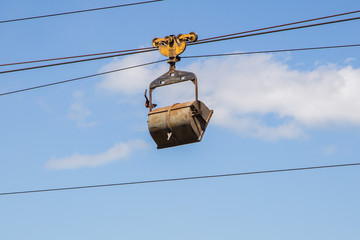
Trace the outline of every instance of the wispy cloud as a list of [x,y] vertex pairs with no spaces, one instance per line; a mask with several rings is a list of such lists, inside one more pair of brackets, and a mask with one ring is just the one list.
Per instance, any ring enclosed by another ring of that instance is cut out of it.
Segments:
[[75,153],[68,157],[61,158],[57,158],[53,157],[45,164],[45,168],[54,170],[69,169],[75,169],[85,167],[95,167],[107,164],[116,161],[123,160],[130,156],[134,151],[143,149],[147,147],[147,145],[144,141],[140,140],[136,140],[136,141],[117,143],[112,147],[104,152],[96,154],[90,155],[92,154],[83,154]]
[[328,145],[330,146],[326,146],[323,150],[323,154],[326,156],[330,156],[336,153],[337,150],[335,146],[333,145]]
[[[331,64],[314,66],[314,70],[304,71],[291,69],[285,60],[281,61],[275,59],[269,54],[229,57],[196,61],[182,69],[197,73],[199,83],[200,99],[214,109],[214,113],[212,123],[236,131],[240,134],[269,140],[298,138],[306,135],[306,128],[324,127],[330,124],[345,124],[360,125],[360,87],[360,69],[354,68],[349,65],[344,67]],[[103,80],[100,86],[107,86],[108,91],[124,93],[128,95],[134,95],[145,89],[152,80],[168,70],[164,63],[165,68],[153,67],[146,67],[128,74],[112,80],[108,77]],[[193,94],[193,90],[185,89],[181,90],[168,88],[163,96],[168,101],[179,102],[186,94]],[[121,67],[129,60],[125,58],[120,61],[111,63],[111,67],[115,68],[118,63]],[[144,62],[133,56],[130,60]],[[269,114],[276,121],[268,121]]]
[[97,122],[89,122],[85,120],[91,115],[91,111],[86,108],[83,100],[84,96],[84,93],[80,91],[76,91],[73,93],[74,103],[70,106],[69,111],[69,118],[77,122],[78,126],[83,127],[89,127],[93,126],[97,124]]

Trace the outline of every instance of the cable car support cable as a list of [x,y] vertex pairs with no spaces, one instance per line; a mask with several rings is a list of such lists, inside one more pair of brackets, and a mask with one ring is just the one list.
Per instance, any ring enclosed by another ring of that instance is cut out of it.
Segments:
[[158,61],[157,61],[141,64],[127,67],[113,70],[108,71],[90,75],[75,78],[47,84],[35,86],[33,87],[21,89],[3,93],[0,93],[0,96],[3,96],[17,93],[22,92],[33,90],[46,87],[72,82],[84,79],[98,76],[117,72],[131,69],[141,67],[158,63],[166,61],[167,60],[160,60]]
[[356,20],[360,20],[360,17],[355,17],[353,18],[349,18],[331,21],[324,22],[312,24],[304,25],[293,27],[267,31],[253,33],[247,34],[239,33],[234,36],[224,37],[219,37],[215,38],[215,37],[209,40],[198,40],[200,41],[194,43],[190,43],[189,46],[192,45],[196,45],[200,44],[216,42],[221,41],[236,39],[240,38],[249,37],[267,34],[276,33],[281,32],[294,30],[307,28],[321,26],[338,23],[347,22]]
[[[302,51],[317,50],[332,49],[341,48],[360,47],[360,44],[348,44],[350,45],[345,45],[325,46],[321,47],[299,48],[290,49],[270,50],[261,51],[245,52],[232,53],[212,54],[205,55],[189,56],[184,56],[181,58],[200,58],[209,57],[232,56],[238,55],[259,54],[269,53],[288,52]],[[46,87],[67,83],[84,79],[89,78],[120,71],[141,67],[158,63],[168,61],[165,59],[157,61],[136,65],[124,68],[99,73],[85,76],[66,80],[47,84],[35,86],[33,87],[16,90],[2,93],[0,93],[0,97],[2,96],[9,95],[22,92],[33,90]]]
[[[246,31],[224,35],[217,36],[209,38],[201,39],[194,43],[189,43],[189,46],[199,44],[228,40],[239,38],[261,35],[278,32],[293,30],[318,26],[337,23],[356,20],[360,19],[360,17],[344,19],[333,21],[307,25],[289,28],[285,28],[276,30],[268,31],[262,31],[266,30],[302,23],[321,20],[322,19],[330,18],[347,15],[349,14],[360,13],[360,10],[348,12],[316,18],[294,22],[278,25]],[[141,48],[125,50],[113,51],[99,53],[95,53],[79,55],[64,57],[51,58],[47,59],[33,60],[0,64],[0,67],[14,65],[34,63],[50,61],[63,60],[67,59],[89,57],[91,56],[108,55],[108,56],[92,58],[77,60],[78,61],[63,62],[55,64],[51,64],[19,69],[14,69],[6,71],[0,71],[0,73],[8,73],[42,68],[82,62],[114,57],[123,56],[117,54],[128,53],[127,55],[133,54],[142,53],[146,51],[153,51],[157,50],[153,47],[144,47],[146,48]]]
[[121,53],[107,56],[103,56],[99,57],[91,58],[76,60],[66,62],[54,63],[45,65],[41,65],[24,68],[16,69],[12,69],[8,70],[0,71],[0,74],[10,73],[22,71],[31,70],[42,68],[58,66],[76,63],[84,62],[88,61],[99,60],[103,59],[116,57],[125,56],[141,53],[152,52],[150,51],[154,51],[157,49],[148,49],[150,50],[145,50],[129,52]]
[[236,33],[229,34],[213,37],[202,39],[197,42],[200,42],[205,41],[222,38],[244,34],[260,31],[272,29],[282,27],[294,25],[298,24],[303,23],[311,22],[326,19],[331,18],[348,15],[353,14],[360,13],[360,10],[355,10],[357,11],[353,11],[347,12],[331,15],[315,18],[304,20],[292,22],[284,24],[277,25],[268,27],[260,28],[252,30],[245,31]]
[[[79,58],[95,56],[104,55],[114,54],[125,53],[138,53],[139,51],[150,50],[154,51],[157,50],[153,47],[144,47],[146,48],[142,48],[123,50],[113,51],[107,52],[95,53],[79,55],[70,56],[64,57],[60,57],[44,59],[33,60],[18,62],[14,62],[10,63],[0,64],[0,67],[16,65],[27,64],[43,62],[51,61],[66,60],[66,59]],[[110,56],[113,57],[114,55]]]

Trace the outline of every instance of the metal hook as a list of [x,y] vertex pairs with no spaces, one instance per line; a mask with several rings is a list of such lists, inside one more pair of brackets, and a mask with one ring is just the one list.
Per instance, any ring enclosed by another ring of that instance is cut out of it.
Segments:
[[[145,100],[146,98],[145,106],[146,108],[150,108],[150,102],[147,96],[147,89],[146,89],[144,94]],[[152,104],[152,108],[155,108],[157,105],[158,104]]]

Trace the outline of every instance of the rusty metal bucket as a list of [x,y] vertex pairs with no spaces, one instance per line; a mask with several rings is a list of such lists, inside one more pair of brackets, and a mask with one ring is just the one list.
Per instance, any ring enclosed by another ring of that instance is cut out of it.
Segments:
[[[176,146],[184,144],[192,143],[201,141],[202,138],[208,124],[213,113],[205,104],[198,100],[198,88],[196,75],[190,72],[178,71],[174,69],[169,69],[171,70],[150,83],[149,100],[147,104],[150,110],[148,116],[148,125],[149,131],[153,139],[156,143],[158,149]],[[178,83],[191,80],[195,85],[195,101],[192,101],[184,103],[177,103],[170,106],[164,107],[157,109],[153,109],[154,105],[152,102],[152,93],[155,88],[172,84]]]

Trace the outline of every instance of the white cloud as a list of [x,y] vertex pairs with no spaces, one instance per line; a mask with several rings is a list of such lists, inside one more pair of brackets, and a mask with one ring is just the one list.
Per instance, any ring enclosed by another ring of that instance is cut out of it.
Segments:
[[[197,74],[199,82],[199,98],[214,110],[212,123],[234,130],[243,135],[272,140],[280,138],[297,138],[305,135],[305,128],[322,127],[335,124],[345,124],[360,125],[360,69],[356,69],[350,66],[342,67],[332,64],[315,66],[313,70],[303,71],[291,69],[285,61],[275,60],[268,54],[217,58],[196,61],[181,70],[188,70]],[[106,78],[99,86],[112,86],[105,89],[110,91],[125,93],[129,95],[137,94],[143,91],[151,81],[167,71],[167,67],[164,62],[165,68],[153,67],[139,68],[130,73],[123,72],[121,78]],[[167,89],[165,98],[172,99],[184,97],[184,91],[193,94],[193,90],[182,90]],[[111,66],[113,69],[119,63],[121,67],[126,63],[130,65],[135,58],[139,60],[137,55],[118,62],[113,62]],[[275,124],[267,119],[270,114],[274,120]]]
[[[121,71],[109,74],[106,75],[103,80],[97,87],[105,90],[109,92],[120,92],[124,94],[129,95],[135,94],[140,92],[141,94],[148,87],[149,83],[149,79],[154,79],[166,71],[167,67],[166,64],[161,64],[154,67],[143,67],[131,69],[125,71]],[[159,53],[150,52],[152,53],[135,54],[125,58],[115,58],[112,62],[101,68],[100,72],[123,68],[140,64],[155,61],[160,57]]]
[[75,91],[73,95],[74,101],[74,103],[70,106],[69,111],[69,118],[77,122],[78,126],[83,127],[89,127],[93,126],[97,124],[96,122],[86,122],[85,120],[91,115],[91,111],[86,108],[83,101],[84,93],[80,91]]
[[69,157],[59,158],[52,158],[45,164],[45,168],[54,170],[69,169],[74,169],[84,167],[95,167],[103,165],[129,157],[134,151],[146,148],[147,146],[145,142],[141,140],[137,140],[129,142],[121,143],[117,143],[111,148],[102,153],[90,155],[91,154],[83,154],[75,153]]

